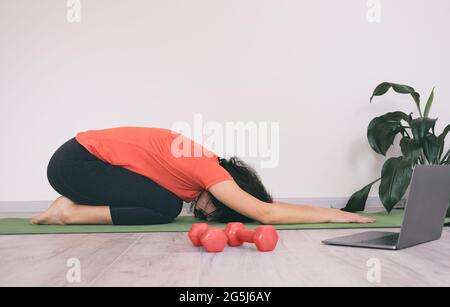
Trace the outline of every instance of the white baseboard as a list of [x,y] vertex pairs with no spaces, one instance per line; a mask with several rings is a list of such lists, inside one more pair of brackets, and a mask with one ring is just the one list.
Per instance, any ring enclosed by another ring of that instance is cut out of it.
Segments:
[[0,201],[0,213],[30,213],[39,212],[43,211],[48,208],[52,201],[48,200],[43,200],[45,201]]
[[[50,200],[44,200],[42,201],[0,201],[0,213],[28,213],[39,212],[43,211],[48,208],[52,201]],[[312,205],[320,207],[324,207],[343,208],[349,199],[345,197],[315,197],[313,198],[276,198],[277,202],[278,201],[296,204],[305,204]],[[366,204],[366,209],[370,210],[383,208],[380,201],[378,197],[369,197]]]

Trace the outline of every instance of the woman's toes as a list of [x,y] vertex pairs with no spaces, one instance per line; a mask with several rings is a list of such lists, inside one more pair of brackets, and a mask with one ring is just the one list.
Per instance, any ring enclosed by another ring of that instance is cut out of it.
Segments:
[[76,205],[69,199],[63,196],[61,196],[56,199],[46,211],[34,217],[30,220],[30,224],[39,225],[37,224],[54,225],[62,225],[69,224]]
[[48,224],[51,219],[50,211],[48,210],[46,210],[46,211],[42,213],[32,217],[30,221],[28,222],[33,225]]
[[41,215],[40,214],[35,216],[34,216],[29,220],[29,224],[33,225],[37,225],[40,224],[41,219]]

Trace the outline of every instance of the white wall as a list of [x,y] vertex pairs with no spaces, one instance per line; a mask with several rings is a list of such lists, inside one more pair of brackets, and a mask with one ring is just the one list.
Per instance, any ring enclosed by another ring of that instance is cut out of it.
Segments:
[[367,124],[373,117],[391,110],[416,111],[408,97],[389,95],[369,105],[368,99],[375,85],[384,80],[410,84],[425,96],[436,85],[436,100],[432,115],[439,116],[438,131],[450,121],[450,0],[382,0],[382,23],[368,23],[366,0],[327,1],[323,0],[140,0],[82,0],[81,23],[68,23],[66,19],[66,0],[0,0],[0,201],[50,199],[57,195],[46,181],[46,167],[51,154],[77,131],[125,125],[159,126],[170,127],[176,121],[193,121],[193,113],[201,113],[206,121],[279,121],[281,131],[279,168],[261,170],[261,176],[276,197],[344,197],[378,175],[382,160],[370,151],[365,137]]

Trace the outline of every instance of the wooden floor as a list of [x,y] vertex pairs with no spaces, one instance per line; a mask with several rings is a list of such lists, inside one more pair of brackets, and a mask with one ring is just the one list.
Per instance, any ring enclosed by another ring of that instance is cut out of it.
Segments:
[[[185,233],[105,234],[36,235],[0,236],[0,286],[265,286],[450,286],[450,230],[445,229],[441,240],[400,251],[389,251],[325,246],[320,243],[323,239],[355,233],[362,230],[318,230],[280,231],[280,241],[275,251],[268,253],[260,253],[251,245],[239,248],[226,248],[225,252],[216,254],[205,253],[202,249],[191,246]],[[81,269],[81,283],[71,283],[67,281],[66,276],[68,269],[66,261],[71,258],[80,259]],[[367,261],[372,258],[377,258],[381,265],[381,283],[372,283],[367,280]]]

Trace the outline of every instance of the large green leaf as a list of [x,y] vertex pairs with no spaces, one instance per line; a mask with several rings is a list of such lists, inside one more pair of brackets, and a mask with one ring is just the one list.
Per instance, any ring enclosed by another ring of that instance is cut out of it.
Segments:
[[391,85],[394,91],[398,93],[405,94],[410,94],[415,92],[414,88],[410,86],[406,85],[397,84],[393,83],[391,83]]
[[433,119],[425,117],[421,117],[423,118],[417,118],[413,120],[410,124],[413,135],[415,140],[420,144],[422,144],[422,141],[425,137],[430,131],[430,130],[434,130],[435,124],[437,120],[438,119]]
[[412,174],[412,163],[411,159],[403,157],[397,157],[395,158],[391,158],[386,161],[383,166],[382,171],[381,181],[379,189],[379,195],[383,205],[389,213],[393,208],[401,199],[405,193],[410,183]]
[[387,151],[393,143],[395,136],[399,133],[403,131],[401,120],[410,121],[410,117],[406,114],[402,112],[393,112],[374,118],[369,124],[367,132],[367,137],[370,145],[374,151],[385,156]]
[[395,83],[383,82],[376,87],[370,99],[371,102],[375,96],[381,96],[385,94],[391,87],[396,92],[402,94],[410,94],[412,97],[418,109],[420,115],[422,118],[422,114],[420,104],[420,94],[416,92],[414,88],[410,86],[406,85],[397,84]]
[[354,193],[350,198],[347,203],[345,208],[342,209],[343,211],[352,212],[364,211],[368,196],[373,185],[375,183],[381,179],[378,179],[367,185],[360,190]]
[[391,87],[391,83],[387,82],[382,82],[384,83],[379,84],[374,90],[372,95],[370,99],[371,102],[375,96],[381,96],[385,94]]
[[422,142],[422,146],[424,154],[430,164],[438,164],[438,157],[440,149],[440,144],[438,138],[433,134],[429,134],[424,137],[424,138]]
[[435,88],[434,87],[428,99],[424,112],[424,117],[428,117],[430,112],[431,108],[434,98],[434,92]]
[[440,139],[445,140],[445,139],[447,135],[450,131],[450,124],[448,125],[444,128],[444,130],[439,137]]
[[414,164],[418,161],[421,156],[422,152],[422,149],[420,145],[415,140],[406,136],[401,139],[400,144],[401,149],[402,153],[405,157],[409,157]]
[[439,155],[438,156],[439,158],[442,157],[443,152],[445,144],[445,139],[447,135],[450,131],[450,124],[446,126],[446,127],[442,133],[438,138],[438,141],[440,145]]

